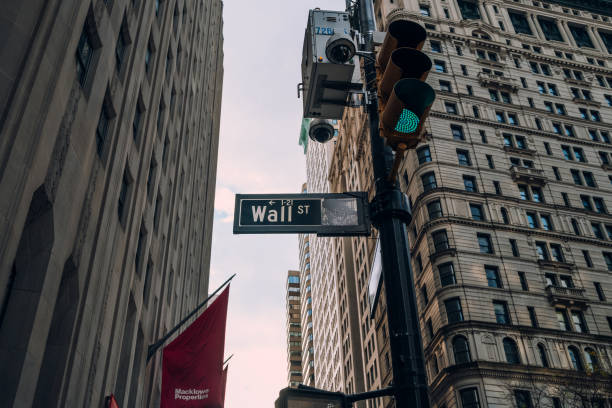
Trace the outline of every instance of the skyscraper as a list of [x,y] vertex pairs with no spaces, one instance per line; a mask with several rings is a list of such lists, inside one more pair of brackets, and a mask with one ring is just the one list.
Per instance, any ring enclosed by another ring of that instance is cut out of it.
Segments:
[[[588,377],[592,384],[598,384],[597,370],[612,371],[612,277],[612,219],[608,213],[612,200],[611,145],[612,101],[612,17],[604,2],[558,1],[487,2],[467,0],[377,0],[374,5],[379,31],[398,18],[418,21],[427,29],[429,37],[423,49],[434,62],[427,82],[438,91],[426,128],[426,139],[404,157],[397,180],[409,199],[414,219],[407,225],[432,405],[436,407],[533,406],[564,406],[562,384],[576,384]],[[357,238],[317,239],[321,249],[311,252],[315,337],[315,387],[359,391],[382,387],[392,381],[383,295],[375,319],[369,320],[366,293],[374,247],[371,239]],[[347,108],[336,140],[324,146],[309,145],[307,155],[308,174],[331,192],[373,189],[366,121],[360,109]],[[336,365],[346,372],[339,383],[318,362],[322,351],[341,348]],[[323,284],[317,265],[333,262],[329,275],[338,281],[327,292],[313,290]],[[343,311],[356,303],[360,328],[356,333],[344,324]],[[337,311],[338,321],[318,319],[323,302],[333,302],[323,308]],[[316,335],[335,328],[340,335],[332,346]],[[609,390],[590,403],[603,407],[611,402]],[[324,172],[318,164],[321,150],[330,150]],[[345,343],[360,347],[361,366]],[[368,407],[388,405],[392,399],[367,402]],[[349,379],[364,377],[363,389]]]
[[286,289],[287,321],[287,349],[288,357],[287,361],[288,367],[288,386],[295,387],[302,383],[302,338],[301,313],[301,299],[300,301],[301,286],[300,271],[289,270],[288,273]]
[[102,406],[105,397],[114,394],[121,406],[159,406],[160,352],[147,364],[147,346],[165,334],[207,295],[222,79],[222,1],[187,2],[180,0],[125,0],[5,2],[0,5],[5,42],[0,53],[0,197],[0,355],[2,406]]

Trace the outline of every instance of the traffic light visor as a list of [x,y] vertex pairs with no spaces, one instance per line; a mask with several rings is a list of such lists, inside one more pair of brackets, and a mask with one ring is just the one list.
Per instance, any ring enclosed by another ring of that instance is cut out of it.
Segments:
[[435,92],[432,87],[428,84],[419,80],[409,78],[411,79],[402,79],[395,84],[393,91],[402,104],[404,108],[414,113],[416,116],[421,117],[433,102],[435,98]]
[[401,20],[396,20],[391,23],[388,28],[387,33],[378,57],[378,64],[384,72],[391,53],[397,48],[406,47],[413,48],[419,50],[421,49],[426,38],[427,34],[426,30],[419,24],[413,21]]
[[403,78],[414,78],[423,81],[427,78],[429,72],[432,66],[432,62],[428,56],[422,52],[412,48],[397,48],[392,54],[386,69],[380,82],[380,95],[386,103],[395,83]]
[[402,134],[407,135],[414,133],[418,133],[424,119],[435,98],[435,92],[431,86],[426,83],[416,79],[409,78],[398,81],[393,88],[393,91],[383,112],[381,120],[384,127],[390,131],[386,136],[390,141],[393,132],[398,136]]

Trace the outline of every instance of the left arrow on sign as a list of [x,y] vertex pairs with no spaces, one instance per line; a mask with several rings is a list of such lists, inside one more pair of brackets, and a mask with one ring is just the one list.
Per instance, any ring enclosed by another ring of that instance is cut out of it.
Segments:
[[269,203],[270,205],[274,205],[275,203],[275,201],[270,200]]

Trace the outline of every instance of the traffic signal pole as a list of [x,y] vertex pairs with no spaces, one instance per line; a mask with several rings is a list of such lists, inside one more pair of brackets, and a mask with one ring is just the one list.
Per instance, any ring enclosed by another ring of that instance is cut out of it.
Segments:
[[[366,83],[367,109],[370,127],[371,157],[374,175],[375,196],[372,202],[372,220],[378,230],[382,254],[383,276],[387,305],[387,314],[391,354],[395,402],[396,408],[429,408],[427,382],[416,302],[416,297],[405,225],[411,218],[410,211],[396,181],[388,179],[393,160],[393,152],[380,135],[375,61],[370,58],[364,58],[364,67]],[[374,52],[373,36],[375,26],[372,0],[359,0],[360,31],[366,41],[366,51]]]

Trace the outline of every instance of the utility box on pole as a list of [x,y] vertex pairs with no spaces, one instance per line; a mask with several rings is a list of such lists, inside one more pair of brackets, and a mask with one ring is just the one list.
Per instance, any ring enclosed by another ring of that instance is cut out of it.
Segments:
[[309,118],[341,119],[345,108],[348,102],[350,90],[362,85],[352,83],[355,70],[355,44],[351,37],[351,29],[348,13],[315,9],[310,11],[304,41],[302,63],[302,81],[303,91],[304,117]]

